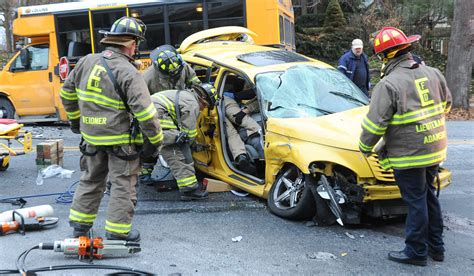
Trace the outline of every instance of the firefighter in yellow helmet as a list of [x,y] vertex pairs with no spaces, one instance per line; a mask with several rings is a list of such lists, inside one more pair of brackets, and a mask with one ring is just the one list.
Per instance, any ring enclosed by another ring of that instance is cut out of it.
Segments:
[[72,131],[83,135],[80,147],[82,154],[80,161],[83,173],[78,187],[75,193],[69,216],[70,225],[74,228],[73,237],[85,236],[94,223],[104,191],[107,176],[112,183],[105,225],[107,239],[135,241],[141,240],[138,230],[132,230],[132,221],[136,199],[135,185],[139,170],[138,145],[142,144],[145,135],[156,148],[161,144],[163,137],[156,111],[152,102],[145,82],[142,76],[134,66],[132,57],[139,41],[143,40],[146,27],[141,21],[130,17],[122,17],[116,21],[101,41],[107,48],[101,53],[88,55],[79,60],[74,69],[67,78],[61,90],[60,95],[70,122]]
[[200,111],[206,107],[210,110],[214,108],[218,100],[215,88],[211,84],[205,83],[198,85],[193,85],[192,89],[178,90],[167,90],[152,95],[152,99],[158,112],[158,116],[164,133],[163,147],[161,148],[160,153],[168,164],[177,183],[181,196],[181,200],[195,200],[206,199],[208,195],[203,186],[196,178],[193,160],[190,147],[197,135],[197,121]]
[[446,158],[447,140],[444,114],[449,111],[451,104],[451,94],[446,84],[446,80],[439,70],[427,66],[423,66],[414,61],[411,54],[412,44],[421,39],[418,35],[407,37],[401,30],[387,26],[376,34],[373,41],[375,54],[380,55],[385,65],[383,69],[384,77],[374,88],[368,114],[363,120],[359,146],[362,153],[370,154],[377,143],[383,137],[376,149],[380,163],[384,169],[393,169],[396,182],[400,190],[402,197],[408,208],[405,233],[405,249],[389,252],[388,258],[396,262],[423,266],[427,265],[427,255],[436,261],[444,261],[444,245],[442,237],[443,225],[441,210],[433,182],[438,172],[439,164]]
[[[144,78],[151,94],[159,93],[159,92],[167,90],[183,90],[186,88],[191,88],[192,85],[201,83],[192,67],[184,61],[173,46],[169,45],[161,45],[155,49],[150,53],[150,57],[153,66],[148,67],[144,74]],[[145,142],[142,160],[142,167],[140,175],[140,183],[148,183],[153,182],[151,175],[155,164],[157,160],[156,157],[152,156],[149,143]]]

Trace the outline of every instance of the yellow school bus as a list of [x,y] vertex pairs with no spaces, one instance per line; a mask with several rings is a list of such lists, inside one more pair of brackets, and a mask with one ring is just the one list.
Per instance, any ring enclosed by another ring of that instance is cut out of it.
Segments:
[[59,92],[62,82],[59,76],[59,59],[65,56],[72,65],[81,57],[89,53],[95,53],[103,50],[103,46],[99,44],[101,37],[99,30],[108,30],[116,19],[126,15],[141,19],[147,26],[146,41],[140,45],[141,59],[144,59],[142,70],[149,65],[148,55],[151,50],[162,44],[171,44],[177,46],[189,35],[204,29],[226,26],[241,26],[249,28],[258,35],[254,40],[256,44],[295,50],[294,15],[291,0],[145,0],[141,1],[123,0],[96,1],[78,2],[22,7],[17,10],[17,17],[13,23],[14,36],[27,38],[28,42],[4,67],[0,74],[0,118],[14,118],[22,122],[68,121],[59,97]]

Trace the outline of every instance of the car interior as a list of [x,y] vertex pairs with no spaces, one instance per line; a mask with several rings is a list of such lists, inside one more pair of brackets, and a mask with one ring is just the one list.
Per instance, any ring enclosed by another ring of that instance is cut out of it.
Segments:
[[[224,77],[221,93],[232,93],[239,96],[241,107],[243,107],[250,102],[255,101],[256,93],[251,83],[247,80],[233,73],[227,73]],[[244,142],[247,153],[256,168],[257,173],[252,176],[262,179],[264,178],[265,165],[263,153],[263,134],[258,135],[259,139],[248,139],[246,129],[240,126],[234,124],[234,126],[238,132],[243,142]],[[232,163],[230,167],[244,174],[244,172],[238,170],[236,163],[232,156],[229,146],[225,140],[222,144],[226,151],[228,156]],[[262,130],[264,129],[261,113],[259,112],[254,112],[249,116],[253,119],[260,125]],[[225,104],[223,103],[218,106],[221,110],[220,114],[225,114]],[[224,126],[221,131],[225,133],[223,137],[227,137],[226,128]],[[225,101],[224,97],[221,97],[221,101]],[[225,119],[223,122],[225,126]]]

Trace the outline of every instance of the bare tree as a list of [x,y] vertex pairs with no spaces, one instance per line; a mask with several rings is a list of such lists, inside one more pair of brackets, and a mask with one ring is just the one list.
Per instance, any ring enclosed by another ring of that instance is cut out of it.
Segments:
[[12,52],[13,50],[13,41],[12,26],[12,22],[14,18],[14,9],[16,8],[17,2],[16,0],[1,0],[0,3],[0,14],[2,14],[4,18],[0,20],[0,26],[1,26],[5,29],[6,39],[6,48],[7,52]]
[[448,60],[446,72],[448,85],[453,95],[453,107],[461,107],[465,109],[469,109],[469,93],[472,71],[472,53],[471,53],[473,45],[473,31],[471,28],[470,20],[472,20],[473,5],[471,0],[455,0],[454,16],[451,28],[451,33],[448,54]]
[[16,9],[21,6],[41,5],[46,4],[58,3],[67,2],[74,2],[78,0],[0,0],[0,15],[3,15],[4,19],[0,19],[0,26],[4,27],[5,31],[6,39],[6,48],[7,52],[13,52],[14,48],[13,41],[13,32],[12,27]]

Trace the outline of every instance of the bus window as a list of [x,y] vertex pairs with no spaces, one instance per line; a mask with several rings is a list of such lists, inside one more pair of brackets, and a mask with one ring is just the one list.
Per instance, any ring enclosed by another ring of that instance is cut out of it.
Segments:
[[29,55],[30,62],[30,67],[28,68],[23,67],[21,60],[20,55],[18,55],[9,70],[13,72],[16,71],[31,71],[44,70],[48,69],[49,51],[49,44],[44,44],[42,45],[37,45],[31,46],[27,48]]
[[280,14],[279,19],[279,26],[280,40],[280,44],[283,45],[284,45],[284,23],[283,18]]
[[109,31],[114,22],[118,19],[126,15],[125,9],[117,9],[113,10],[97,10],[91,11],[92,15],[93,32],[94,38],[94,46],[96,54],[97,53],[102,51],[106,48],[100,44],[100,40],[103,38],[103,34],[99,34],[99,30]]
[[212,28],[226,26],[245,26],[244,21],[244,5],[242,0],[210,0],[206,1],[207,5],[208,23],[209,28]]
[[171,45],[178,46],[185,38],[194,33],[203,30],[203,23],[202,4],[178,4],[174,5],[167,5],[168,11],[169,25]]
[[292,48],[294,49],[296,48],[295,39],[296,34],[295,33],[295,27],[294,23],[291,23],[291,32],[292,44]]
[[58,46],[58,53],[59,57],[66,56],[70,58],[74,57],[78,58],[92,52],[90,37],[90,31],[89,18],[87,13],[80,13],[82,14],[66,15],[58,15],[57,20]]
[[285,31],[285,44],[287,45],[291,45],[292,41],[291,34],[291,28],[289,20],[286,18],[284,19]]
[[135,8],[130,10],[130,15],[139,19],[142,20],[147,27],[146,35],[146,41],[142,42],[139,47],[141,51],[150,51],[157,47],[166,43],[165,40],[164,15],[164,6],[151,6],[153,7]]

